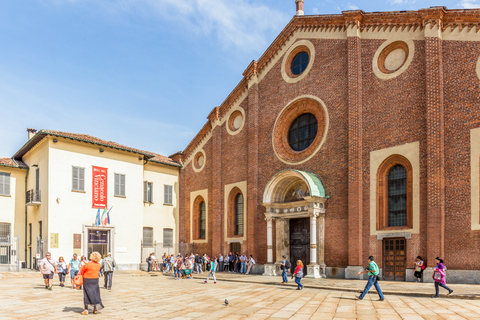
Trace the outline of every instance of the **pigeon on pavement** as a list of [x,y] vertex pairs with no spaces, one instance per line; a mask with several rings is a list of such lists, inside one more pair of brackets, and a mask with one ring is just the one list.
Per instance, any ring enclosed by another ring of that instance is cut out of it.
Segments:
[[225,300],[225,305],[228,306],[229,304],[228,300],[226,298]]

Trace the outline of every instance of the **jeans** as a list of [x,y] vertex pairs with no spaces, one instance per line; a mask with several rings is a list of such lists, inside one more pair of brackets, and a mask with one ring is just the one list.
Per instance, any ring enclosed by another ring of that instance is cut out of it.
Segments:
[[221,261],[219,263],[220,266],[219,271],[223,272],[224,270],[224,263],[225,262]]
[[200,263],[195,263],[196,270],[197,274],[203,273],[202,268],[202,264]]
[[207,277],[207,280],[205,281],[208,281],[210,277],[210,275],[212,275],[214,279],[215,283],[216,281],[215,272],[210,271]]
[[283,282],[288,283],[287,271],[288,270],[284,269],[282,271],[282,278]]
[[180,279],[181,277],[181,270],[177,268],[175,270],[175,278],[176,278]]
[[374,285],[376,290],[379,295],[380,299],[382,299],[383,301],[384,297],[382,291],[378,283],[377,278],[376,276],[372,275],[370,275],[368,279],[368,281],[363,292],[359,297],[361,299],[363,299],[368,292],[370,288]]
[[435,281],[435,296],[438,297],[439,295],[439,286],[440,286],[449,291],[450,293],[452,290],[442,283]]
[[241,268],[240,273],[245,273],[246,271],[246,264],[245,262],[241,262]]
[[301,284],[301,277],[295,277],[295,283],[297,283],[298,287],[298,289],[300,289],[304,286],[302,285]]
[[112,285],[113,271],[104,271],[104,287],[107,288],[111,289]]
[[151,270],[151,262],[150,261],[146,262],[148,263],[148,268],[147,272],[150,272]]

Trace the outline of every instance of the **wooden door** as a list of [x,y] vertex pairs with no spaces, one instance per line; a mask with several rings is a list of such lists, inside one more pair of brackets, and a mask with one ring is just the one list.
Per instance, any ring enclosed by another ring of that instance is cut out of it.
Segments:
[[297,219],[290,219],[290,256],[292,267],[291,271],[294,272],[296,265],[297,260],[302,260],[304,267],[303,271],[305,276],[307,274],[307,270],[306,266],[310,263],[310,229],[309,218],[301,218]]
[[395,239],[383,239],[383,279],[390,281],[406,281],[406,238],[397,238]]

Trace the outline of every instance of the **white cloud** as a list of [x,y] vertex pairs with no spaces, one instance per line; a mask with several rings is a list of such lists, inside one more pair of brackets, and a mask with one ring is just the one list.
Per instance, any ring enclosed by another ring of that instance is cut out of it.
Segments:
[[417,1],[415,0],[389,0],[390,4],[395,5],[400,5],[413,4]]
[[312,12],[314,12],[312,13],[316,15],[320,14],[319,9],[317,8],[313,8]]
[[458,5],[462,8],[466,9],[479,8],[480,8],[480,2],[476,0],[462,0],[461,2],[456,5]]
[[337,7],[337,10],[342,11],[355,10],[359,10],[359,7],[349,2],[341,7]]

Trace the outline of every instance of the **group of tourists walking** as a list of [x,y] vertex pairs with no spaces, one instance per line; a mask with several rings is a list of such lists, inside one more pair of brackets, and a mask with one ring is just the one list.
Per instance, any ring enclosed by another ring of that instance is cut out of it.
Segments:
[[102,273],[104,276],[104,288],[111,290],[114,269],[117,264],[109,252],[104,258],[97,252],[92,252],[88,260],[84,255],[78,258],[77,254],[73,254],[72,258],[67,265],[63,257],[59,257],[57,261],[53,259],[50,252],[47,252],[44,259],[40,261],[39,265],[45,284],[45,289],[52,290],[53,280],[55,273],[59,276],[60,287],[64,287],[66,274],[70,274],[71,284],[73,289],[79,289],[83,288],[84,296],[84,309],[81,315],[88,315],[88,306],[93,306],[93,313],[96,314],[99,309],[104,307],[102,303],[100,293],[99,278]]

